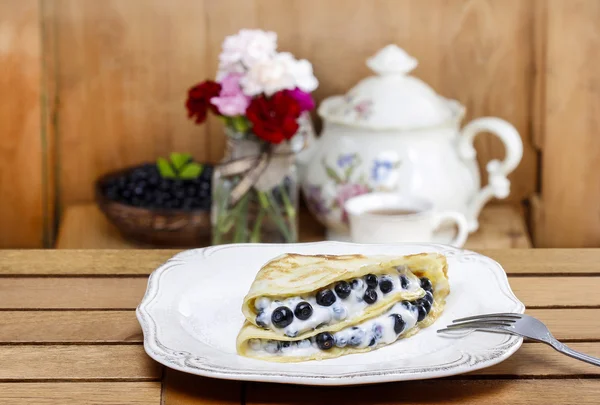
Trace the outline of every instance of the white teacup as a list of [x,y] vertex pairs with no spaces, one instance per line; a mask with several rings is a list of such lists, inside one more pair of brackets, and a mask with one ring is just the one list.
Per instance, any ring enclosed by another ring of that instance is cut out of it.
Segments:
[[392,193],[370,193],[349,199],[344,205],[349,216],[352,241],[359,243],[385,243],[408,242],[432,242],[435,231],[443,223],[450,221],[456,223],[458,230],[457,234],[449,244],[458,247],[462,247],[466,241],[469,233],[467,220],[462,213],[455,211],[435,211],[432,203],[418,198]]

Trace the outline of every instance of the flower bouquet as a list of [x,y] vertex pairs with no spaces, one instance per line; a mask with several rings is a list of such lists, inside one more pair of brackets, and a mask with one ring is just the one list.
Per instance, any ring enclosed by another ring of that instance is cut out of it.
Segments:
[[289,52],[277,52],[277,37],[275,33],[258,30],[242,30],[237,34],[226,38],[222,45],[216,81],[207,80],[189,89],[186,105],[189,117],[199,124],[204,123],[209,110],[223,120],[226,134],[229,138],[225,160],[214,169],[212,213],[213,243],[266,242],[295,242],[297,238],[297,212],[298,188],[294,154],[303,148],[305,134],[312,129],[308,113],[315,105],[310,93],[319,85],[313,74],[312,65],[306,60],[297,60]]

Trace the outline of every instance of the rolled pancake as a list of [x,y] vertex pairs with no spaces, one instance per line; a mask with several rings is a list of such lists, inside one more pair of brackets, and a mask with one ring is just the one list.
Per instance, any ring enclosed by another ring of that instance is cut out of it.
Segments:
[[[380,256],[346,255],[341,256],[329,255],[312,255],[284,254],[268,262],[260,269],[243,302],[242,311],[247,321],[256,326],[261,327],[256,321],[258,313],[255,307],[256,298],[265,297],[271,299],[282,299],[306,295],[314,295],[318,291],[334,283],[344,280],[349,280],[371,274],[378,275],[391,271],[395,272],[394,268],[403,266],[415,273],[418,269],[440,268],[446,265],[441,260],[443,256],[436,254],[424,254],[404,256]],[[421,289],[409,291],[398,289],[381,297],[378,301],[364,309],[358,314],[352,314],[342,322],[332,325],[325,325],[317,330],[330,330],[339,329],[379,313],[393,303],[402,300],[412,300],[422,297],[425,292]],[[311,330],[294,337],[299,339],[310,336]]]
[[[292,354],[282,355],[272,354],[262,351],[251,350],[248,343],[251,339],[269,340],[283,342],[295,342],[309,338],[325,331],[334,333],[353,326],[358,326],[374,321],[376,317],[383,316],[395,309],[398,302],[404,300],[411,301],[424,295],[424,291],[420,291],[415,298],[406,298],[396,295],[394,300],[386,300],[385,304],[373,305],[376,309],[371,308],[352,322],[342,322],[328,327],[318,328],[294,338],[283,336],[272,331],[258,327],[251,323],[246,321],[237,337],[237,350],[240,355],[276,362],[294,362],[334,358],[347,354],[369,352],[390,343],[386,343],[365,347],[342,347],[334,346],[327,350],[304,350],[305,354],[297,355]],[[387,256],[369,257],[359,256],[366,264],[352,269],[351,277],[363,276],[370,273],[375,273],[377,269],[402,266],[407,266],[417,277],[426,277],[431,281],[433,288],[433,304],[426,318],[405,330],[393,340],[412,336],[422,329],[432,324],[441,314],[445,307],[446,298],[449,293],[446,258],[442,255],[430,253],[419,254],[395,258]],[[333,282],[349,278],[340,275],[348,274],[339,270],[334,278],[330,275],[320,279],[327,279],[321,285],[328,285]],[[296,291],[311,292],[305,285],[303,289],[294,290],[291,294],[301,294]],[[358,256],[344,256],[350,262],[358,261]],[[256,297],[261,295],[252,294],[252,289],[248,296]],[[336,260],[335,263],[343,263],[343,260]]]

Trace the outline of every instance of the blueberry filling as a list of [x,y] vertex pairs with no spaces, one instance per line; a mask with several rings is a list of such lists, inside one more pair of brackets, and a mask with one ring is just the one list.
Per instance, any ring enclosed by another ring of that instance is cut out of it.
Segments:
[[[427,287],[430,282],[425,278],[420,279],[403,267],[379,274],[369,274],[357,278],[339,281],[331,284],[312,294],[288,297],[258,297],[253,304],[257,312],[256,321],[257,326],[274,331],[282,335],[293,338],[306,332],[326,326],[330,326],[346,320],[350,321],[368,307],[394,292],[405,290],[413,291],[418,288],[421,284]],[[434,297],[429,293],[421,299],[427,303],[420,302],[418,306],[423,306],[427,313],[430,309]],[[361,347],[365,346],[370,341],[370,337],[366,337]],[[409,309],[418,303],[405,303]],[[417,308],[412,309],[416,316]]]
[[319,291],[316,296],[316,301],[318,305],[329,307],[327,306],[331,306],[336,300],[336,297],[334,293],[329,289],[325,289]]
[[[400,335],[411,329],[419,322],[423,321],[431,310],[434,299],[432,291],[428,291],[423,297],[412,301],[404,301],[397,303],[385,314],[357,326],[348,327],[335,333],[321,332],[313,337],[295,342],[271,340],[251,339],[248,343],[249,348],[255,351],[262,350],[270,354],[283,355],[293,355],[298,353],[294,350],[319,350],[326,351],[330,350],[335,346],[340,348],[347,347],[365,348],[393,342]],[[278,322],[286,322],[291,311],[287,306],[281,306],[274,311],[278,313]],[[308,302],[300,301],[296,306],[294,313],[301,312],[302,308],[312,308]],[[377,292],[372,288],[368,288],[365,292],[365,301],[370,300],[369,296],[374,292],[376,302]],[[345,312],[345,308],[336,303],[332,309],[334,313]],[[293,338],[297,333],[292,336],[287,328],[285,334]],[[310,353],[305,351],[297,354],[300,355]],[[263,311],[259,316],[264,316]]]

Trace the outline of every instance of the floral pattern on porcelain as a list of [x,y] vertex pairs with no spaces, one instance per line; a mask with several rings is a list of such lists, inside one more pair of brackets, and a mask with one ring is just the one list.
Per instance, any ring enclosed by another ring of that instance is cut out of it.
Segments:
[[379,154],[370,167],[366,167],[358,153],[346,153],[338,155],[335,159],[335,164],[327,164],[324,158],[322,165],[328,179],[322,186],[306,183],[304,187],[304,192],[309,210],[321,220],[331,219],[335,222],[340,221],[344,224],[348,225],[348,215],[344,208],[345,202],[351,198],[357,196],[375,191],[389,191],[395,188],[399,178],[398,171],[400,160],[396,152],[386,151]]
[[343,109],[342,114],[346,116],[354,116],[355,121],[363,121],[368,119],[372,115],[373,111],[373,100],[369,99],[358,99],[353,95],[349,94],[344,97],[344,105]]

